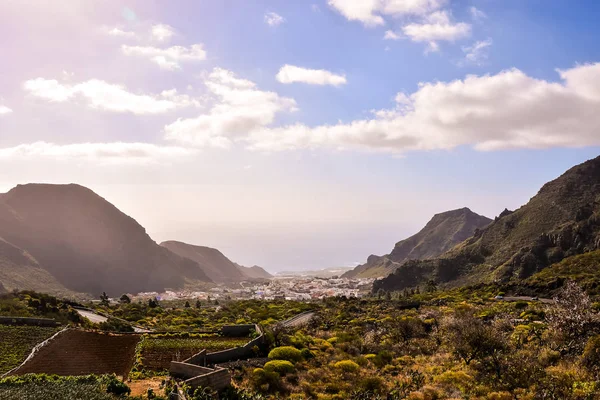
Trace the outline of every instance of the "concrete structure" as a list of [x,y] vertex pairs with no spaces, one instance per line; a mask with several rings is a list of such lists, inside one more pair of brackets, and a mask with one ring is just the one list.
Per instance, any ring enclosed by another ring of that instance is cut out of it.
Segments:
[[193,388],[202,387],[209,387],[218,391],[223,389],[230,385],[231,381],[231,376],[228,370],[217,366],[212,369],[206,366],[227,362],[251,358],[256,356],[256,348],[261,348],[264,344],[264,335],[259,325],[239,325],[223,326],[221,333],[225,336],[234,336],[238,337],[248,335],[254,330],[258,335],[256,338],[250,341],[243,346],[229,349],[220,352],[208,353],[205,349],[182,362],[172,361],[170,365],[170,373],[173,377],[184,379],[186,384]]

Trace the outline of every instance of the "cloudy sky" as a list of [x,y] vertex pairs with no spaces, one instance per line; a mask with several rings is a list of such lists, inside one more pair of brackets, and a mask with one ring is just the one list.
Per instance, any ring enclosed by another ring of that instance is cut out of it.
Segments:
[[88,186],[144,225],[156,241],[172,239],[219,248],[231,258],[246,265],[259,264],[272,271],[354,265],[370,255],[388,252],[395,242],[419,230],[434,213],[465,206],[490,217],[525,203],[542,185],[571,166],[600,154],[600,47],[597,41],[600,4],[596,1],[544,0],[178,0],[74,0],[55,2],[37,0],[0,0],[0,193],[27,182],[76,183]]

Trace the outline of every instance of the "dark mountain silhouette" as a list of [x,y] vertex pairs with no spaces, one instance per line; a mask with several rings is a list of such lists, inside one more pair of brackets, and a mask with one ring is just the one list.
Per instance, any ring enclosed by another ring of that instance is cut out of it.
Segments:
[[[106,291],[110,296],[128,292],[151,291],[183,287],[186,282],[211,281],[195,262],[176,255],[155,243],[140,224],[89,189],[78,185],[27,184],[18,186],[7,193],[0,195],[0,236],[5,244],[0,249],[4,259],[11,259],[16,266],[29,266],[43,269],[64,287],[72,291],[96,294]],[[15,262],[15,254],[24,262]]]
[[538,193],[525,205],[513,212],[505,210],[493,223],[456,247],[436,259],[410,262],[405,264],[385,279],[375,282],[374,289],[396,290],[417,285],[429,279],[453,285],[486,282],[518,282],[567,257],[600,249],[600,156],[572,168],[558,178],[544,185]]
[[415,235],[397,243],[390,254],[383,256],[370,255],[366,264],[357,266],[354,270],[347,272],[342,276],[348,278],[359,278],[382,277],[387,276],[406,261],[432,258],[439,256],[461,242],[470,237],[478,230],[489,224],[493,220],[477,214],[466,208],[462,208],[437,214],[430,220],[422,230]]
[[200,267],[213,281],[223,283],[257,279],[267,279],[272,276],[261,268],[257,266],[250,268],[243,267],[233,262],[217,249],[203,246],[198,246],[176,241],[167,241],[160,244],[174,253],[198,263]]

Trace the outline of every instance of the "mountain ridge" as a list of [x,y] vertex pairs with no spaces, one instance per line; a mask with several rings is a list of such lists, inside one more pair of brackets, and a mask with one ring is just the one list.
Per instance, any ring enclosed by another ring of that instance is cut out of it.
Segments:
[[418,233],[396,243],[393,250],[387,255],[383,256],[370,255],[366,263],[358,266],[354,270],[344,273],[343,278],[365,278],[382,277],[388,275],[405,262],[414,259],[425,259],[438,256],[471,236],[478,230],[489,224],[493,220],[473,212],[467,207],[435,214],[427,224]]
[[495,282],[499,283],[522,280],[566,258],[600,249],[600,156],[571,168],[557,178],[543,185],[536,195],[526,204],[512,212],[506,210],[488,226],[438,258],[407,263],[383,280],[375,282],[373,289],[395,290],[417,285],[431,279],[442,284],[457,285],[485,282]]
[[0,195],[0,237],[13,246],[27,252],[45,270],[66,288],[76,292],[97,294],[105,291],[112,295],[128,292],[161,290],[182,287],[189,281],[211,282],[196,263],[174,254],[154,242],[139,223],[119,210],[109,202],[89,189],[80,185],[27,184],[17,186],[6,193]]

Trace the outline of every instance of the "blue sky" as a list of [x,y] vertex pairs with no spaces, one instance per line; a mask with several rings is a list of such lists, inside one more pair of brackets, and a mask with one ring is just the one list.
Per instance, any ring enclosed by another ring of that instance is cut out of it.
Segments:
[[546,182],[576,164],[598,155],[600,148],[600,47],[597,43],[600,3],[592,1],[490,0],[455,1],[451,0],[177,1],[122,1],[78,0],[50,5],[40,0],[6,0],[0,4],[0,44],[4,57],[0,73],[0,191],[25,182],[81,183],[91,188],[142,223],[155,240],[180,240],[219,248],[236,261],[247,265],[260,264],[271,270],[318,268],[362,263],[368,255],[388,252],[394,243],[419,230],[434,213],[465,206],[492,218],[504,209],[522,206]]

